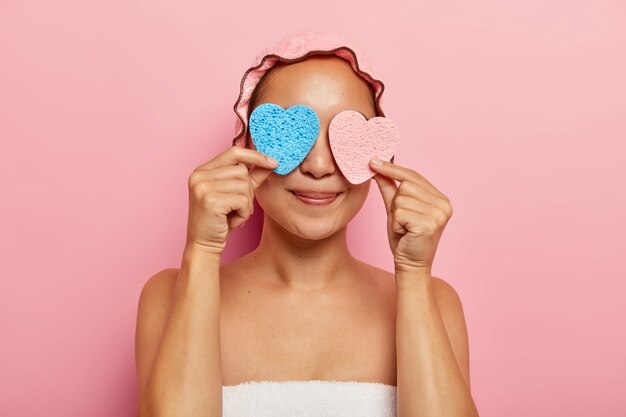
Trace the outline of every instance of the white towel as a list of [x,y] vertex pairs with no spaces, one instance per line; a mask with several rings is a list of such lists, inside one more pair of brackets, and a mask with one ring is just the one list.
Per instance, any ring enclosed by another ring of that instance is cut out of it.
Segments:
[[223,386],[223,417],[396,417],[396,386],[373,382],[362,382],[306,380],[304,381],[252,381],[230,386]]

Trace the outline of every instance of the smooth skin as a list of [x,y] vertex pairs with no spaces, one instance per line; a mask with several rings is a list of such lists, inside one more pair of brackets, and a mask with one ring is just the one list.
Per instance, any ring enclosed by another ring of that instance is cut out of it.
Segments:
[[[362,207],[372,181],[354,186],[343,177],[332,156],[327,136],[330,119],[343,110],[357,110],[369,118],[376,116],[368,83],[359,77],[345,60],[331,56],[317,56],[295,64],[275,66],[267,91],[255,104],[274,103],[286,108],[300,103],[314,108],[320,119],[320,132],[316,143],[299,167],[284,177],[278,174],[251,142],[249,149],[232,147],[194,170],[189,180],[190,202],[187,237],[180,268],[162,270],[147,281],[139,300],[136,334],[136,357],[140,416],[222,416],[221,387],[249,381],[321,380],[379,382],[398,386],[398,416],[406,417],[422,415],[478,416],[470,394],[469,343],[461,300],[451,284],[430,274],[437,243],[452,211],[447,198],[415,171],[393,164],[372,168],[387,211],[388,234],[395,265],[394,274],[360,261],[350,254],[346,240],[346,226]],[[261,241],[254,251],[228,264],[220,265],[220,257],[230,230],[243,224],[252,213],[254,197],[265,211]],[[290,189],[334,190],[342,192],[332,205],[312,207],[295,198]]]

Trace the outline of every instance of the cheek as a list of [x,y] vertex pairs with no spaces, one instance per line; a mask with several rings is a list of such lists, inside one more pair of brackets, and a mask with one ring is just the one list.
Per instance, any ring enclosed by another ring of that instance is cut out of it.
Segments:
[[356,215],[361,209],[365,202],[368,196],[371,185],[371,181],[369,180],[361,184],[355,186],[351,186],[347,193],[345,201],[346,209],[351,213],[350,216]]
[[285,188],[282,184],[279,174],[272,173],[264,180],[254,192],[255,197],[262,207],[276,207],[284,205],[284,201],[287,197]]
[[355,186],[352,186],[350,189],[351,193],[356,197],[364,200],[368,196],[371,185],[371,181],[373,180],[368,180],[363,183]]

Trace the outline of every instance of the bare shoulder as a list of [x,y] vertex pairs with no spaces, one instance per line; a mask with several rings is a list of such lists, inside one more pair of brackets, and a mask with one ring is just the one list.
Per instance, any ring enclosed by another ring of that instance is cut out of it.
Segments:
[[168,313],[171,300],[171,296],[177,281],[178,275],[178,268],[168,268],[160,271],[151,276],[144,284],[140,294],[138,302],[137,321],[138,330],[152,333],[158,331],[165,318]]
[[[432,276],[433,289],[437,299],[438,303],[446,309],[450,308],[455,309],[462,308],[461,300],[459,295],[455,288],[448,282],[440,277]],[[367,275],[373,277],[380,283],[384,285],[395,284],[395,273],[389,271],[361,261],[359,261],[362,267]]]
[[[464,314],[462,302],[458,292],[449,282],[442,278],[434,276],[432,278],[432,287],[442,319],[458,364],[464,379],[470,391],[469,347],[468,332]],[[377,277],[377,281],[381,286],[381,288],[392,288],[392,292],[396,290],[394,273],[368,264],[364,264],[373,276]]]
[[140,301],[146,301],[147,298],[152,298],[156,297],[160,298],[164,296],[168,296],[170,291],[172,290],[176,282],[178,275],[179,268],[167,268],[156,273],[149,278],[144,285],[140,297]]
[[162,335],[166,326],[175,290],[178,280],[179,268],[168,268],[157,272],[148,279],[143,286],[138,300],[135,333],[135,361],[137,377],[138,393],[140,399],[145,387],[151,367],[159,346]]
[[464,379],[469,389],[471,390],[470,377],[470,365],[468,332],[461,299],[457,291],[450,283],[443,279],[438,277],[433,277],[433,289],[436,297],[439,310],[458,364]]
[[393,286],[395,289],[395,274],[392,272],[386,270],[364,262],[359,260],[359,264],[363,271],[363,275],[369,277],[373,278],[373,281],[380,285],[388,287]]
[[456,289],[447,281],[441,278],[434,276],[432,276],[433,289],[437,298],[438,303],[443,303],[444,306],[460,308],[462,307],[461,299]]
[[[460,296],[454,287],[447,281],[440,277],[432,276],[433,289],[439,305],[442,308],[448,311],[462,309],[462,304]],[[381,285],[388,285],[393,284],[395,287],[395,273],[386,270],[367,263],[362,262],[362,265],[370,276],[374,277]]]

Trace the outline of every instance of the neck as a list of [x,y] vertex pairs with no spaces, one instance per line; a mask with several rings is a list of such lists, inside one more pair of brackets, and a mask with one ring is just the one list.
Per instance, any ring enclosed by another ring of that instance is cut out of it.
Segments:
[[350,278],[350,271],[354,271],[355,264],[359,262],[348,250],[346,236],[347,226],[327,237],[315,240],[305,239],[288,231],[265,215],[263,228],[260,242],[257,248],[249,254],[250,260],[254,262],[255,268],[261,270],[266,278],[297,290],[314,290],[327,288]]

